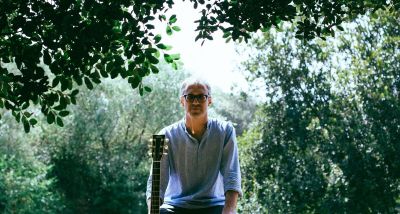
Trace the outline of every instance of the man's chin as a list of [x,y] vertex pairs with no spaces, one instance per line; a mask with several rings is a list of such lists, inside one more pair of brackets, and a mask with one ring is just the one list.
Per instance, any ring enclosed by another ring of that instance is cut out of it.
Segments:
[[199,111],[192,111],[191,113],[190,111],[190,116],[196,118],[196,117],[200,117],[203,116],[203,113]]

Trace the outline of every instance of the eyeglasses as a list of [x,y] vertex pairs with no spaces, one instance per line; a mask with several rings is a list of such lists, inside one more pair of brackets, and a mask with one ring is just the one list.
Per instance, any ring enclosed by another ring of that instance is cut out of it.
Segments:
[[209,95],[199,94],[201,95],[186,94],[188,95],[183,95],[183,97],[184,97],[186,101],[193,103],[195,100],[196,99],[199,103],[203,103],[204,102],[208,99]]

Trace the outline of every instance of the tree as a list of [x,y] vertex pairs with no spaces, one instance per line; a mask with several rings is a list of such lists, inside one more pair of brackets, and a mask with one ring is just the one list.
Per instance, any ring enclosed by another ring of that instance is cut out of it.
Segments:
[[39,133],[32,133],[28,136],[20,129],[10,113],[5,113],[3,120],[0,121],[0,209],[0,213],[25,213],[29,214],[40,213],[63,213],[65,207],[65,199],[62,193],[57,190],[55,185],[56,181],[54,177],[50,177],[51,165],[49,165],[34,153],[38,150],[37,144],[39,137]]
[[[92,89],[94,84],[99,84],[103,78],[120,76],[128,81],[134,89],[137,88],[141,94],[147,89],[142,80],[151,73],[158,73],[157,64],[162,54],[165,61],[175,66],[180,55],[168,52],[169,46],[161,43],[161,36],[154,34],[154,22],[156,18],[166,23],[166,32],[170,35],[174,31],[179,31],[179,27],[174,25],[177,19],[175,14],[166,18],[166,12],[175,5],[173,0],[159,0],[141,1],[137,0],[103,1],[90,0],[78,1],[21,1],[7,0],[1,1],[0,24],[0,107],[11,111],[17,121],[23,123],[26,132],[37,122],[29,107],[33,104],[40,105],[42,113],[47,116],[49,123],[60,121],[68,105],[76,103],[77,85],[85,84],[87,88]],[[215,1],[191,0],[195,8],[201,7],[201,16],[198,22],[198,35],[195,39],[212,39],[211,33],[222,29],[225,38],[236,40],[251,38],[249,33],[261,29],[266,30],[273,26],[279,26],[280,21],[291,21],[299,24],[297,37],[308,39],[333,33],[334,27],[341,29],[340,25],[346,18],[353,18],[358,14],[363,14],[367,11],[387,7],[398,9],[400,4],[385,0],[369,1],[285,1],[251,1],[221,0]]]
[[254,114],[256,110],[257,106],[255,99],[243,92],[239,92],[237,91],[229,93],[225,93],[218,90],[213,90],[212,95],[213,99],[213,103],[210,110],[210,115],[211,117],[215,116],[221,119],[232,122],[235,128],[236,134],[237,136],[241,136],[249,127],[254,118]]
[[[400,193],[399,158],[396,154],[400,152],[399,105],[399,90],[400,70],[398,46],[399,42],[399,13],[379,10],[375,13],[357,19],[355,24],[344,25],[344,31],[337,35],[338,40],[330,39],[326,42],[321,40],[305,43],[295,39],[293,26],[282,32],[271,31],[252,41],[252,56],[243,65],[249,72],[250,78],[262,78],[265,82],[267,101],[259,110],[253,128],[240,140],[246,193],[244,202],[250,202],[261,205],[263,210],[273,213],[395,213]],[[241,204],[241,210],[255,209],[251,204]]]
[[[178,100],[179,94],[179,85],[185,76],[184,72],[179,72],[163,69],[158,76],[146,80],[148,85],[152,86],[153,93],[145,92],[142,98],[137,94],[132,94],[129,84],[120,79],[100,85],[92,90],[83,90],[76,101],[80,104],[72,109],[73,114],[66,120],[64,125],[67,129],[60,129],[50,126],[44,127],[42,136],[43,150],[49,156],[50,162],[54,166],[51,171],[51,175],[57,179],[57,187],[64,193],[67,200],[67,208],[74,213],[145,213],[147,209],[145,197],[145,191],[150,165],[150,156],[147,156],[149,139],[164,127],[178,120],[182,117]],[[173,80],[174,84],[169,84],[166,79]]]

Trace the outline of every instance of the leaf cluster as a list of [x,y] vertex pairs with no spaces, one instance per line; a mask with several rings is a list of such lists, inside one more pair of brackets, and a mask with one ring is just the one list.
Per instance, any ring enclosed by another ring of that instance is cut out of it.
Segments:
[[[36,123],[36,119],[31,118],[32,112],[27,108],[33,104],[41,106],[43,114],[47,116],[49,124],[54,122],[63,127],[62,118],[69,114],[65,110],[68,105],[76,103],[77,87],[84,84],[88,89],[93,89],[94,85],[101,83],[102,78],[115,78],[119,76],[126,78],[133,88],[137,88],[141,94],[152,89],[143,85],[142,81],[144,77],[159,71],[156,65],[159,61],[160,53],[171,49],[161,42],[161,36],[153,34],[154,25],[152,23],[159,13],[166,10],[165,1],[86,1],[2,1],[0,16],[0,59],[1,63],[0,72],[0,107],[12,111],[17,121],[23,123],[27,133]],[[172,63],[175,68],[179,55],[164,54],[165,62]],[[12,71],[4,67],[10,63],[17,67]],[[172,29],[178,31],[179,27],[173,25]],[[173,23],[175,19],[171,18],[168,23]]]
[[[155,27],[153,21],[157,19],[167,23],[166,32],[169,35],[181,29],[175,25],[177,19],[176,14],[166,18],[167,11],[173,7],[174,0],[151,0],[147,1],[137,0],[108,1],[100,0],[42,1],[23,1],[5,0],[0,2],[2,10],[0,12],[0,107],[12,111],[17,121],[22,122],[27,133],[37,122],[29,107],[33,105],[41,105],[42,113],[48,117],[48,122],[63,126],[62,118],[66,115],[66,106],[75,103],[76,88],[82,84],[91,90],[105,78],[115,78],[119,76],[127,80],[133,89],[137,89],[140,94],[152,90],[143,84],[143,79],[152,73],[157,74],[160,70],[156,67],[162,54],[165,61],[177,69],[180,55],[168,53],[170,46],[161,43],[161,36],[153,32]],[[194,39],[212,39],[212,33],[220,29],[227,40],[248,40],[252,31],[267,30],[274,26],[280,28],[280,23],[286,20],[298,24],[297,38],[308,39],[334,34],[334,27],[340,29],[343,21],[372,10],[389,7],[398,10],[399,4],[392,1],[381,0],[371,1],[333,1],[329,0],[315,1],[297,1],[219,0],[214,1],[190,0],[201,13],[197,28],[198,36]],[[9,64],[17,66],[13,71],[6,68]]]
[[199,33],[196,39],[212,39],[211,33],[220,30],[224,33],[223,37],[228,41],[232,39],[241,41],[243,40],[247,41],[251,38],[250,33],[260,30],[264,31],[268,31],[271,27],[280,28],[283,22],[290,22],[299,26],[296,32],[296,38],[308,40],[317,37],[324,38],[329,35],[333,35],[336,30],[344,30],[341,25],[343,21],[350,20],[369,11],[374,11],[385,8],[391,8],[398,11],[399,5],[392,1],[381,0],[377,1],[338,1],[324,0],[320,1],[286,0],[281,1],[265,0],[261,1],[255,0],[248,0],[242,1],[238,0],[202,1],[191,0],[196,8],[199,2],[207,5],[201,11],[201,18],[197,20]]

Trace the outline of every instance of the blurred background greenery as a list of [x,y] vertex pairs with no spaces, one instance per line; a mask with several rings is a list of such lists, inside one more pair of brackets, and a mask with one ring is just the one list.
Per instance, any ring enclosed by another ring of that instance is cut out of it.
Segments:
[[[235,125],[238,134],[244,194],[240,199],[238,209],[239,213],[398,213],[400,194],[400,66],[400,13],[380,10],[375,13],[361,17],[352,23],[345,24],[343,30],[325,41],[321,39],[305,42],[295,39],[295,27],[283,24],[280,29],[271,29],[268,33],[255,34],[249,44],[237,46],[245,59],[239,67],[247,77],[250,84],[262,80],[266,99],[261,101],[257,99],[259,91],[242,92],[235,90],[231,93],[216,91],[212,94],[214,102],[210,115],[230,121]],[[0,213],[146,213],[145,187],[151,161],[148,155],[147,139],[163,127],[182,118],[183,113],[178,101],[180,82],[190,74],[182,70],[175,71],[161,64],[159,74],[145,79],[152,90],[141,96],[124,80],[113,79],[97,86],[92,90],[81,88],[76,105],[69,107],[70,114],[63,119],[63,128],[47,124],[45,117],[27,135],[23,129],[23,125],[16,122],[9,112],[1,110],[0,133]]]

